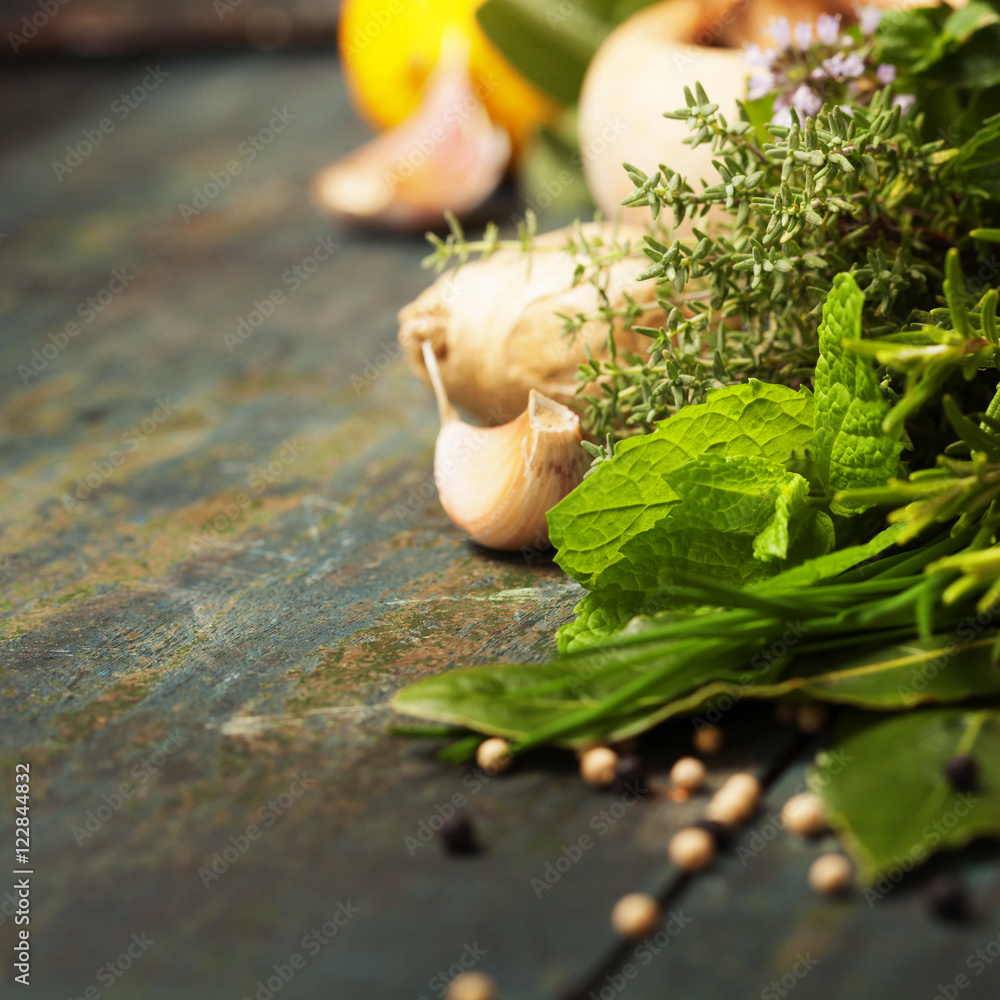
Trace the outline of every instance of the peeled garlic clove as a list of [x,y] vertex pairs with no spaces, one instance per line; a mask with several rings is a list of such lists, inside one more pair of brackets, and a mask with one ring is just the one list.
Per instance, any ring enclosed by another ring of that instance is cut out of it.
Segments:
[[[576,376],[579,364],[607,357],[608,323],[598,319],[588,320],[572,338],[564,335],[564,316],[596,316],[603,302],[592,280],[593,268],[587,256],[561,249],[573,235],[568,227],[535,237],[533,251],[506,249],[443,274],[415,300],[400,311],[399,342],[411,369],[426,382],[430,380],[422,355],[423,345],[430,342],[439,363],[444,386],[451,401],[489,425],[502,423],[523,412],[532,388],[565,405],[578,405]],[[635,280],[648,267],[648,259],[641,253],[643,228],[591,223],[580,227],[583,239],[628,249],[627,255],[609,265],[601,279],[612,308],[624,307],[626,294],[646,309],[637,325],[659,326],[665,318],[656,301],[656,282]],[[650,339],[626,328],[618,321],[613,335],[619,352],[647,353]],[[579,264],[586,268],[582,280],[576,273]]]
[[581,444],[582,437],[578,416],[564,406],[532,390],[527,409],[515,421],[493,428],[474,427],[460,420],[443,387],[431,344],[424,344],[423,353],[438,402],[442,425],[436,444],[434,464],[435,479],[441,504],[453,522],[481,545],[500,550],[539,549],[548,546],[547,512],[581,482],[590,461]]
[[376,223],[407,229],[440,222],[446,209],[460,215],[477,207],[492,193],[502,179],[512,151],[506,131],[494,125],[473,90],[465,58],[444,57],[429,83],[427,94],[420,108],[401,125],[378,135],[367,144],[321,171],[313,181],[314,197],[323,208],[354,221]]

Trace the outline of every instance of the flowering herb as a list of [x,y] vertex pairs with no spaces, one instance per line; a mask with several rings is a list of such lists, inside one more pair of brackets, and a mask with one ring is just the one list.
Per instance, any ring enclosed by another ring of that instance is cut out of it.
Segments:
[[[747,46],[746,58],[755,71],[750,80],[748,96],[752,100],[772,97],[772,122],[791,126],[793,109],[801,120],[816,116],[824,106],[837,107],[846,114],[852,114],[853,106],[867,106],[876,91],[893,83],[896,78],[896,67],[890,63],[877,63],[875,33],[882,15],[880,9],[868,7],[860,10],[858,27],[843,31],[839,15],[821,14],[816,23],[800,22],[791,27],[785,16],[772,20],[770,30],[776,47],[763,50],[757,45]],[[906,112],[915,100],[913,95],[899,93],[892,101]]]
[[[861,763],[816,783],[832,826],[846,838],[862,879],[872,881],[900,854],[921,858],[979,835],[1000,836],[1000,795],[986,793],[974,813],[951,810],[957,822],[942,837],[930,821],[963,794],[944,771],[957,753],[1000,761],[1000,632],[993,626],[1000,601],[1000,331],[995,244],[1000,243],[1000,9],[972,0],[966,7],[861,14],[855,27],[825,17],[813,26],[774,22],[775,49],[752,53],[759,71],[738,121],[728,121],[700,85],[668,117],[687,122],[692,146],[711,143],[719,180],[696,186],[669,166],[625,166],[636,187],[624,203],[648,206],[658,228],[646,239],[647,279],[656,282],[667,322],[648,330],[649,356],[614,354],[584,366],[581,381],[602,380],[602,395],[583,398],[590,428],[609,439],[588,479],[548,514],[559,565],[591,591],[559,635],[560,656],[549,664],[477,667],[428,678],[399,693],[395,706],[408,714],[514,740],[512,752],[550,742],[580,746],[626,738],[673,718],[737,700],[803,696],[877,711],[855,717],[840,746]],[[437,255],[468,253],[458,237]],[[904,774],[907,798],[901,809],[894,788]],[[686,223],[693,235],[680,240],[667,231]]]

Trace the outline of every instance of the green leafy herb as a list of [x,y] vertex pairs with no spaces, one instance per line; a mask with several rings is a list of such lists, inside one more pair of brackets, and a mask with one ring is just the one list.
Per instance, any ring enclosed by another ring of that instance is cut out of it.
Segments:
[[[815,461],[819,480],[828,496],[841,489],[883,485],[899,471],[900,427],[890,434],[883,434],[881,428],[889,406],[868,359],[846,350],[843,344],[860,339],[864,297],[850,274],[837,275],[824,307],[819,330],[819,352],[815,373],[816,410],[815,415]],[[834,503],[835,513],[854,513]]]
[[[960,847],[979,835],[1000,835],[1000,709],[969,710],[956,708],[919,711],[879,720],[864,716],[853,719],[854,730],[837,742],[836,758],[820,756],[810,780],[816,792],[824,799],[831,822],[844,839],[859,868],[861,879],[868,883],[897,867],[904,872],[927,859],[939,847]],[[947,761],[956,754],[971,755],[979,763],[980,785],[970,792],[952,789],[943,772]]]
[[655,526],[667,516],[680,498],[664,477],[696,457],[706,455],[744,456],[786,463],[804,453],[812,438],[813,404],[811,394],[753,381],[747,385],[731,387],[711,393],[705,404],[687,409],[661,424],[654,433],[622,442],[616,449],[613,459],[602,462],[580,487],[549,512],[550,538],[559,551],[558,560],[563,569],[586,586],[598,586],[601,574],[622,559],[622,548],[632,539]]

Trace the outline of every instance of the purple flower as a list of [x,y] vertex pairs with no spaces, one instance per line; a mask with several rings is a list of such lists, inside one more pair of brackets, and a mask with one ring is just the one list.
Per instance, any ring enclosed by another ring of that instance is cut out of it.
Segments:
[[774,74],[769,73],[765,74],[752,76],[749,81],[748,96],[750,100],[755,100],[765,96],[773,90],[776,82]]
[[816,33],[819,41],[823,44],[831,47],[836,45],[839,37],[840,26],[839,22],[840,20],[839,15],[821,14],[817,20],[816,29]]
[[897,74],[896,66],[890,64],[886,64],[882,63],[877,67],[876,76],[877,80],[881,85],[885,86],[894,82]]
[[857,13],[860,29],[863,35],[869,36],[874,34],[878,27],[882,16],[882,12],[877,6],[867,6],[859,9]]
[[856,78],[863,75],[865,71],[865,62],[857,53],[844,54],[839,52],[823,61],[822,66],[831,77],[841,81]]
[[799,50],[806,53],[810,48],[812,44],[813,34],[813,25],[809,22],[797,22],[794,26],[794,34],[795,42]]
[[909,94],[903,94],[894,96],[892,103],[894,107],[899,106],[903,115],[904,115],[910,110],[916,99],[915,95]]
[[814,91],[805,84],[801,84],[791,96],[791,105],[796,111],[801,119],[814,116],[822,109],[823,101]]
[[775,54],[773,50],[763,50],[755,43],[744,46],[744,54],[747,64],[754,67],[766,69],[770,69]]
[[776,18],[771,18],[768,25],[768,31],[779,49],[785,49],[791,47],[791,29],[786,15]]

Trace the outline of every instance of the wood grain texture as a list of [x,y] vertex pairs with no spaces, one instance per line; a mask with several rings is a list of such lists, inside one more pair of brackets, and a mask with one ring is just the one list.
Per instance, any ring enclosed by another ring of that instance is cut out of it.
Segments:
[[[626,891],[653,890],[694,920],[623,995],[756,998],[798,949],[821,948],[824,969],[797,983],[795,997],[922,997],[996,929],[990,924],[943,930],[927,918],[918,892],[898,893],[871,915],[860,899],[831,907],[806,893],[804,848],[781,836],[751,865],[731,854],[705,877],[682,879],[665,860],[670,834],[699,815],[703,797],[682,808],[657,795],[632,803],[585,788],[569,755],[542,755],[490,782],[435,760],[429,745],[386,736],[387,700],[401,684],[460,662],[550,656],[554,631],[581,594],[548,560],[494,555],[468,544],[442,514],[429,480],[436,419],[431,397],[394,356],[395,311],[424,287],[423,241],[345,231],[316,214],[304,195],[313,172],[363,139],[331,58],[163,62],[164,82],[61,180],[52,167],[146,70],[137,64],[72,73],[24,69],[0,76],[6,114],[18,137],[0,156],[0,629],[0,770],[5,797],[14,761],[32,762],[37,996],[82,997],[89,986],[120,999],[252,997],[296,953],[305,961],[278,997],[429,998],[442,995],[442,974],[474,953],[510,999],[547,1000],[599,991],[625,958],[607,923],[611,904]],[[712,765],[712,783],[745,766],[795,785],[801,765],[780,776],[798,741],[760,709],[727,718],[731,749]],[[486,849],[473,859],[451,860],[420,836],[461,793]],[[679,722],[647,746],[658,779],[690,742],[690,723]],[[98,969],[124,952],[134,933],[154,942],[109,988]],[[226,339],[276,290],[285,299],[230,351]],[[241,169],[187,221],[180,210],[234,161]],[[967,857],[984,906],[996,906],[995,865]],[[294,117],[252,157],[240,148],[279,112]],[[327,240],[338,246],[297,289],[287,277]],[[323,945],[303,940],[349,905],[359,911]],[[0,947],[8,955],[14,937],[0,877]],[[24,122],[13,112],[24,93],[47,93]],[[128,280],[105,304],[99,298],[116,270]],[[0,843],[10,843],[11,813],[0,809]],[[592,842],[568,868],[565,860],[582,836]],[[74,320],[81,329],[59,347],[59,332]],[[560,878],[538,889],[551,865]]]

